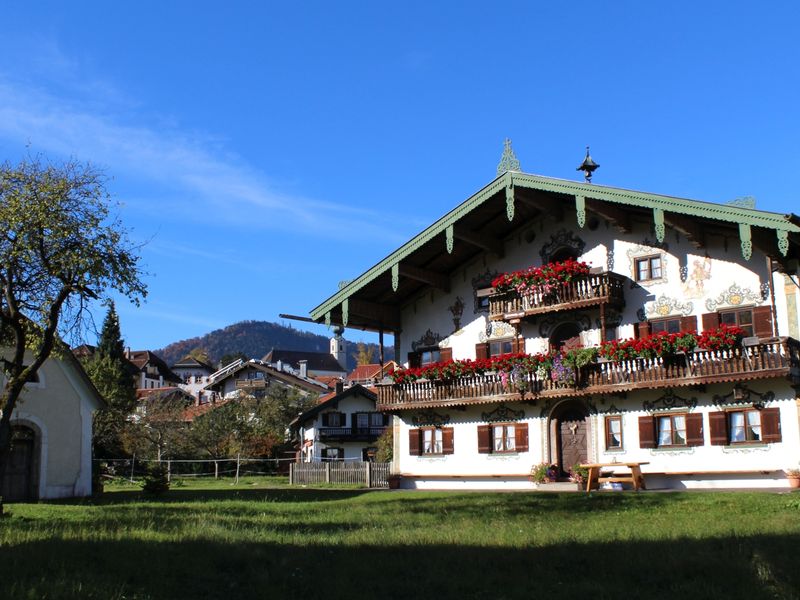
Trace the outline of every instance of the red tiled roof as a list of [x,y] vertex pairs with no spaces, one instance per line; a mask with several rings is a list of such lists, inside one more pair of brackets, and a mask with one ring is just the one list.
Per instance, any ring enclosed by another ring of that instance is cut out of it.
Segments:
[[334,388],[337,382],[342,380],[341,378],[336,376],[319,376],[312,378],[315,380],[331,388]]

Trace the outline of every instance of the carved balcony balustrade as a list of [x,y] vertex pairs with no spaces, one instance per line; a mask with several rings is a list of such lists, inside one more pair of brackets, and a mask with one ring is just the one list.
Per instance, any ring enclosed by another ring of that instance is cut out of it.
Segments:
[[576,276],[569,282],[552,287],[535,289],[528,294],[522,295],[515,291],[510,291],[491,294],[489,298],[489,319],[494,320],[501,320],[513,323],[532,315],[606,305],[620,308],[624,303],[624,284],[625,278],[615,273],[602,272]]
[[497,373],[489,373],[458,378],[450,381],[417,381],[400,384],[378,385],[378,410],[387,411],[433,407],[456,406],[518,400],[531,401],[542,398],[612,394],[642,389],[677,387],[780,377],[788,378],[795,383],[800,383],[800,343],[790,338],[772,338],[747,347],[728,350],[696,350],[689,353],[645,359],[638,358],[614,362],[599,361],[575,371],[573,381],[553,381],[549,372],[526,374],[515,380]]
[[320,441],[374,441],[383,434],[386,428],[385,426],[380,426],[360,427],[354,426],[352,427],[325,427],[319,428],[318,433]]

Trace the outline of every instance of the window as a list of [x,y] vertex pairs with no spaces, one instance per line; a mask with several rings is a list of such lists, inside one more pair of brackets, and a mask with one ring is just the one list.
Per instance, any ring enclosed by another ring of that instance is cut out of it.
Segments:
[[364,429],[369,427],[369,413],[356,413],[356,427],[360,429]]
[[606,445],[606,450],[617,450],[622,449],[623,445],[622,440],[622,418],[619,416],[607,416],[605,419]]
[[441,428],[430,428],[422,430],[423,439],[422,454],[442,454],[443,442],[443,436]]
[[662,259],[660,255],[650,256],[635,259],[635,281],[645,281],[657,279],[661,279],[663,275],[662,272]]
[[492,426],[493,452],[515,452],[515,424],[496,424]]
[[493,423],[486,425],[479,425],[477,429],[478,433],[478,452],[484,454],[499,453],[524,452],[528,451],[528,423]]
[[760,411],[754,409],[752,410],[732,411],[728,413],[729,421],[730,443],[759,442],[762,440]]
[[782,442],[780,415],[779,409],[775,407],[758,409],[754,407],[744,407],[740,409],[725,411],[718,411],[709,413],[710,438],[712,445],[758,444]]
[[750,309],[720,312],[719,317],[720,323],[726,325],[737,326],[741,328],[745,331],[747,336],[754,336],[753,319],[753,311]]
[[323,413],[322,418],[322,425],[326,427],[345,427],[345,416],[343,413],[335,412],[330,412],[328,413]]
[[686,415],[680,414],[675,415],[666,415],[657,417],[657,444],[659,447],[668,446],[683,446],[687,444],[686,427]]
[[511,339],[504,340],[500,340],[494,341],[489,342],[489,357],[499,356],[511,353],[513,344]]
[[650,333],[659,333],[663,332],[668,333],[679,333],[681,330],[681,318],[675,318],[673,319],[663,319],[653,320],[649,322],[650,326]]
[[430,349],[428,350],[422,350],[419,352],[420,356],[420,366],[425,366],[431,364],[436,363],[440,361],[440,349]]
[[344,458],[343,448],[333,448],[329,447],[322,450],[322,457],[323,461],[328,461],[343,460]]
[[409,454],[413,456],[420,456],[443,455],[453,454],[454,450],[454,442],[453,427],[447,427],[431,426],[412,429],[409,430]]
[[382,413],[374,412],[373,413],[369,413],[370,427],[384,427],[384,416]]

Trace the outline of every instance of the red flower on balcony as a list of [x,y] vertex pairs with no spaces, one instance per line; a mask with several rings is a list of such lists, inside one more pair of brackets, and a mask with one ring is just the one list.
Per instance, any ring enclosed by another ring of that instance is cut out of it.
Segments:
[[516,291],[522,296],[527,296],[537,291],[546,294],[555,288],[571,281],[576,277],[590,273],[590,264],[569,259],[561,262],[550,263],[539,267],[532,266],[522,270],[501,274],[492,281],[492,287],[498,292]]

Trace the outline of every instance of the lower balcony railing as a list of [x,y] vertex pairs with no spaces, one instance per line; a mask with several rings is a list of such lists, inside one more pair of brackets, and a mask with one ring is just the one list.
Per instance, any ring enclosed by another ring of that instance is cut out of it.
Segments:
[[448,381],[417,381],[409,383],[378,385],[378,410],[476,404],[505,400],[533,400],[539,397],[575,396],[595,394],[607,394],[646,388],[661,388],[778,377],[789,377],[796,382],[800,380],[800,343],[790,338],[775,338],[749,347],[730,350],[696,350],[690,353],[647,359],[639,358],[614,362],[597,362],[576,370],[569,379],[553,380],[548,372],[527,374],[515,379],[492,373],[464,377]]
[[319,436],[320,440],[331,439],[357,439],[362,440],[376,438],[383,434],[385,430],[384,426],[378,427],[324,427],[319,429]]
[[624,304],[624,278],[617,274],[605,272],[578,276],[571,281],[553,288],[534,290],[529,294],[521,295],[515,291],[495,294],[489,297],[490,320],[513,320],[536,314],[581,308],[601,304],[620,305]]

